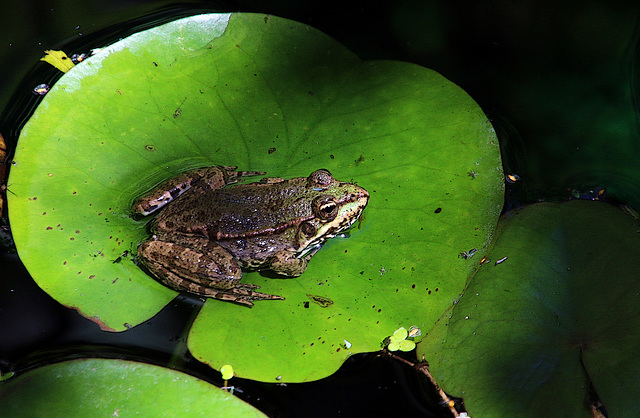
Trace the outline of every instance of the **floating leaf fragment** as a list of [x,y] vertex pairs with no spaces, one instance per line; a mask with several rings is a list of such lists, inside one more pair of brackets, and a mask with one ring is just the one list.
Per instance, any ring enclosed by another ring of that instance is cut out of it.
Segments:
[[51,50],[45,50],[45,56],[39,60],[44,61],[52,65],[61,71],[65,73],[75,66],[73,62],[63,51]]

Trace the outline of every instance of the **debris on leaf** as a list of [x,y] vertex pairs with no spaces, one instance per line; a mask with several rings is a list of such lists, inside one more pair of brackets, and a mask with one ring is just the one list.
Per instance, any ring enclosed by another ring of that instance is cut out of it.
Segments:
[[73,63],[76,64],[77,64],[88,58],[88,55],[85,53],[81,53],[83,54],[74,54],[70,57]]
[[50,50],[45,50],[45,56],[39,60],[44,61],[52,65],[61,71],[65,73],[75,66],[72,60],[62,51]]
[[422,335],[421,330],[418,326],[414,325],[412,325],[409,329],[408,334],[408,338],[412,338],[421,336]]
[[468,251],[463,251],[463,252],[459,254],[459,258],[462,258],[466,260],[472,258],[478,250],[477,248],[474,248]]
[[43,83],[38,85],[31,91],[36,95],[40,95],[42,96],[46,94],[50,89],[50,88],[47,84]]
[[520,181],[520,179],[519,175],[515,174],[507,174],[505,177],[506,182],[510,184],[513,184],[519,181]]

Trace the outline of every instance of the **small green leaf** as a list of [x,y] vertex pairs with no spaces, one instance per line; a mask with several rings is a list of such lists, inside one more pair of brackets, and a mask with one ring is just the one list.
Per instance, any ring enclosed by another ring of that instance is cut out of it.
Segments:
[[392,340],[394,341],[390,341],[387,347],[389,351],[396,351],[400,350],[401,342],[403,341],[399,340]]
[[0,374],[0,382],[7,380],[13,377],[16,374],[13,372],[7,372],[9,373]]
[[416,346],[415,342],[410,340],[403,340],[399,342],[399,347],[398,349],[405,352],[412,351]]
[[408,331],[403,327],[399,327],[393,334],[390,338],[391,341],[398,342],[402,341],[406,339],[408,335]]

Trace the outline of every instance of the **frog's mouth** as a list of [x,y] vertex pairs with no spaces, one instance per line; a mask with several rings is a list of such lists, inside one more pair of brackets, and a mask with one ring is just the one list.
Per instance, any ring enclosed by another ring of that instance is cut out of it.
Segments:
[[361,192],[351,194],[342,205],[337,215],[332,221],[321,223],[318,227],[315,236],[308,241],[301,252],[297,256],[297,258],[303,258],[309,254],[312,254],[319,250],[326,241],[349,229],[360,217],[368,202],[369,194],[362,188]]

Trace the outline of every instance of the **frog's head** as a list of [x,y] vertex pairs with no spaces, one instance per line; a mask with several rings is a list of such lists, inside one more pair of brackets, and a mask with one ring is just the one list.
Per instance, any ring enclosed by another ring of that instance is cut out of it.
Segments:
[[352,183],[337,181],[328,170],[321,169],[313,172],[307,179],[307,187],[314,191],[314,196],[311,202],[312,218],[300,223],[295,239],[295,245],[298,257],[302,257],[320,246],[327,240],[347,230],[361,215],[369,200],[369,193],[363,188]]

